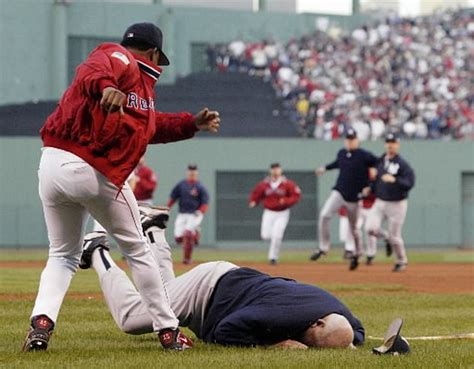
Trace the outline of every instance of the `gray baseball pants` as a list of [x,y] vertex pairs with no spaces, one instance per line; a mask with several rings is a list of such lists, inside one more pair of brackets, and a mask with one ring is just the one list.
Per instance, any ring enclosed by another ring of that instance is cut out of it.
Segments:
[[324,252],[328,252],[330,248],[330,223],[331,219],[339,210],[343,205],[347,210],[347,215],[349,222],[349,227],[354,239],[355,248],[355,252],[357,256],[363,255],[360,245],[360,236],[359,231],[357,228],[357,222],[359,209],[358,202],[347,202],[338,191],[332,190],[330,195],[326,201],[320,213],[319,222],[319,249]]
[[[368,243],[372,243],[368,247],[375,250],[376,246],[377,238],[386,238],[393,248],[397,259],[397,263],[407,264],[408,260],[407,259],[405,247],[401,232],[406,216],[408,203],[406,199],[399,201],[385,201],[377,198],[369,213],[366,225],[366,230],[368,234],[376,237],[368,237]],[[381,227],[382,223],[386,218],[388,222],[388,231],[384,231]]]

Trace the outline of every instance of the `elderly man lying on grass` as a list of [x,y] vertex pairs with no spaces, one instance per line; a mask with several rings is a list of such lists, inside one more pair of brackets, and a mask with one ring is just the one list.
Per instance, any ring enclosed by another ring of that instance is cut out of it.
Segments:
[[[323,348],[344,348],[362,344],[364,340],[364,329],[360,321],[334,296],[318,287],[302,284],[290,279],[271,277],[256,270],[245,268],[223,261],[203,263],[178,277],[174,276],[170,247],[164,237],[168,212],[166,208],[156,208],[141,206],[142,225],[166,285],[171,305],[182,326],[189,327],[203,342],[237,346],[269,346],[299,348],[318,347]],[[105,299],[115,321],[122,331],[132,334],[152,333],[153,329],[152,322],[138,292],[126,274],[114,263],[109,253],[105,234],[92,233],[86,237],[81,263],[83,269],[91,267],[97,272]]]

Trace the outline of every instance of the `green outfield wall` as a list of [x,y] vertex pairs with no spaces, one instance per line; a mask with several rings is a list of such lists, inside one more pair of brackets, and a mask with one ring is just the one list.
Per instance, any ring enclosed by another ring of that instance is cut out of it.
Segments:
[[[242,236],[243,241],[217,240],[217,202],[224,197],[216,191],[218,173],[244,173],[265,171],[270,162],[279,161],[287,171],[302,174],[309,174],[314,168],[331,160],[342,143],[338,142],[322,142],[306,139],[239,139],[198,138],[189,141],[152,147],[148,150],[147,163],[159,173],[159,188],[154,202],[164,204],[173,185],[184,176],[185,168],[189,161],[199,164],[202,182],[208,187],[211,197],[210,209],[203,223],[202,244],[220,247],[253,247],[259,232]],[[417,180],[416,186],[410,195],[408,215],[403,234],[409,246],[461,246],[472,242],[464,238],[469,237],[473,223],[465,218],[473,212],[473,189],[464,187],[473,187],[474,163],[474,144],[465,142],[420,142],[402,142],[402,153],[415,169]],[[0,138],[0,246],[17,246],[21,247],[42,246],[47,244],[47,237],[37,190],[37,169],[40,156],[41,141],[36,138]],[[306,201],[306,207],[312,211],[316,222],[317,210],[328,195],[336,177],[336,172],[331,172],[314,182],[314,189],[309,178],[305,188],[309,200],[313,198],[316,203],[312,208],[311,201]],[[219,217],[229,217],[238,221],[241,212],[241,223],[253,221],[252,229],[257,230],[261,209],[250,215],[242,204],[237,201],[234,206],[220,205]],[[293,235],[288,247],[309,247],[316,243],[306,236],[299,239]],[[383,143],[377,142],[363,145],[377,153],[383,151]],[[174,208],[171,219],[170,233],[176,212]],[[241,199],[244,203],[247,194],[242,192]],[[332,224],[336,231],[337,221]],[[334,243],[338,232],[334,232]],[[316,235],[316,223],[313,229]]]
[[226,42],[239,38],[249,42],[271,37],[284,41],[314,30],[318,18],[326,18],[330,23],[348,29],[368,19],[360,15],[348,16],[273,13],[265,11],[259,12],[222,10],[202,8],[168,7],[158,4],[131,4],[99,2],[70,3],[50,0],[0,0],[0,101],[0,105],[34,101],[59,99],[76,67],[96,45],[102,42],[119,40],[127,26],[133,23],[147,21],[159,24],[165,35],[164,48],[171,61],[160,79],[160,83],[171,83],[179,76],[184,76],[205,66],[204,51],[207,43]]

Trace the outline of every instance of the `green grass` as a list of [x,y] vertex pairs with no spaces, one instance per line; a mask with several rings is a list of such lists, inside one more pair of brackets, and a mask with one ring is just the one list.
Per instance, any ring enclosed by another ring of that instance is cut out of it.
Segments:
[[[227,250],[207,248],[200,247],[196,249],[193,255],[195,261],[228,260],[235,262],[267,262],[266,248],[259,248],[256,250]],[[417,263],[474,263],[474,252],[471,250],[449,249],[443,250],[431,249],[427,250],[419,249],[412,250],[408,249],[408,254],[410,262]],[[12,249],[0,250],[0,261],[33,261],[46,260],[47,256],[47,248],[41,249]],[[282,250],[281,262],[306,262],[312,251],[307,249]],[[341,257],[342,254],[341,249],[334,249],[325,257],[321,259],[318,263],[334,263],[344,262]],[[393,263],[393,259],[383,257],[383,250],[379,250],[379,255],[376,263]],[[180,260],[181,254],[181,249],[174,247],[173,252],[174,260]],[[118,251],[114,251],[114,258],[120,257]]]
[[[411,341],[412,353],[401,357],[384,356],[380,357],[371,354],[371,348],[378,345],[378,341],[368,339],[364,346],[356,350],[317,350],[295,351],[267,349],[262,348],[252,349],[226,348],[197,342],[195,349],[182,353],[165,353],[159,347],[157,340],[153,335],[129,336],[119,331],[112,319],[103,300],[95,296],[101,292],[94,271],[79,271],[71,286],[70,293],[81,294],[82,298],[66,299],[48,352],[23,354],[19,352],[28,325],[28,321],[42,268],[35,267],[26,269],[0,268],[0,294],[16,295],[13,301],[0,301],[0,367],[7,368],[204,368],[373,368],[474,368],[474,342],[465,340],[449,341]],[[382,295],[367,295],[376,284],[364,285],[322,285],[335,293],[342,292],[341,298],[365,324],[367,335],[382,336],[389,322],[398,315],[406,320],[403,331],[405,336],[438,335],[474,332],[474,294],[432,294],[410,293],[402,286],[386,284]],[[264,253],[228,253],[199,250],[200,258],[227,259],[234,261],[265,260]],[[450,262],[472,260],[472,254],[454,252],[442,253],[433,251],[425,255],[429,263],[439,259]],[[0,260],[43,260],[46,252],[0,253]],[[305,260],[306,252],[287,253],[286,259],[294,261]],[[420,253],[420,262],[425,261]]]

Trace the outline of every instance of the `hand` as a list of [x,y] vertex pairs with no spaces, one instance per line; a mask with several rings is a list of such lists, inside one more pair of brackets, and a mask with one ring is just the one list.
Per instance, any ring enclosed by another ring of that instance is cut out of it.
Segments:
[[319,176],[323,175],[326,171],[327,170],[323,167],[318,167],[320,168],[316,169],[315,173],[318,177]]
[[371,192],[371,188],[367,186],[368,187],[364,187],[362,190],[362,195],[363,197],[367,197],[369,196]]
[[397,180],[396,179],[393,175],[389,174],[386,174],[382,175],[381,180],[384,182],[389,183],[393,183]]
[[373,167],[370,167],[369,170],[369,180],[371,180],[371,181],[376,179],[377,173],[377,169]]
[[197,209],[194,213],[194,215],[196,215],[198,217],[204,216],[203,215],[202,211],[198,210]]
[[254,208],[256,206],[256,202],[255,201],[251,201],[249,204],[249,208]]
[[195,115],[195,123],[197,128],[201,131],[209,131],[213,133],[217,133],[220,127],[220,119],[218,111],[209,111],[209,109],[205,108]]
[[271,346],[269,347],[280,348],[299,349],[308,349],[308,346],[300,342],[288,339],[278,343]]
[[115,88],[111,87],[106,87],[103,91],[102,96],[102,100],[101,98],[100,104],[103,109],[109,113],[111,113],[119,111],[122,116],[124,113],[123,109],[123,105],[126,99],[126,94],[119,90]]

